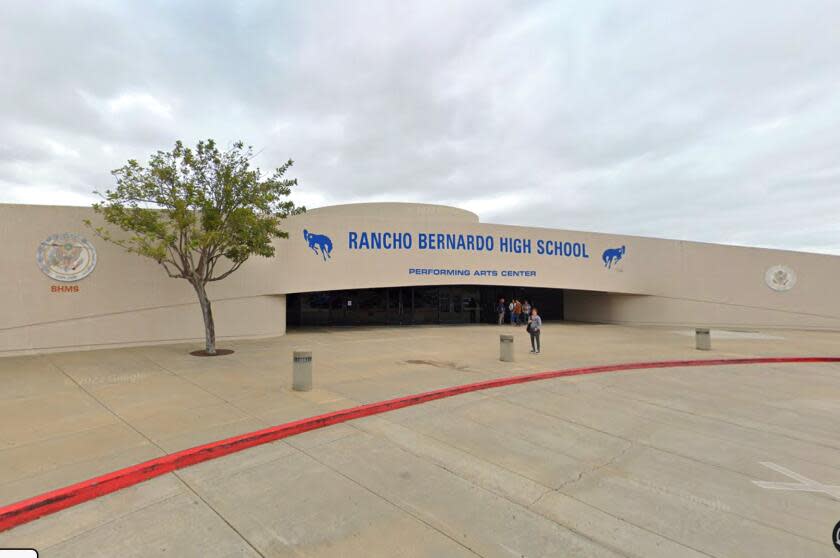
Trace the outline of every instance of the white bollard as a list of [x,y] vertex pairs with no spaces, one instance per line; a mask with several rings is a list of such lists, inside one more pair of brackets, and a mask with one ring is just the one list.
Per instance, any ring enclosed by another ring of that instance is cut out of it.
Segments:
[[294,351],[293,358],[293,389],[296,391],[308,391],[312,389],[312,351]]
[[512,335],[500,335],[500,360],[504,362],[514,362],[514,346],[513,341],[514,339]]
[[707,328],[696,328],[696,350],[711,350],[711,343],[710,330]]

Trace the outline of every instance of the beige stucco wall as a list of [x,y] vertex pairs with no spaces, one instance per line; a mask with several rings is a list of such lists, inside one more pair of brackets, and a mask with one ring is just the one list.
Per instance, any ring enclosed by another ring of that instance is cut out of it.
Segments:
[[[568,288],[565,299],[567,320],[627,323],[705,325],[755,327],[840,328],[840,297],[832,296],[836,277],[840,276],[840,257],[833,256],[639,237],[487,224],[465,217],[462,221],[438,220],[424,213],[411,220],[410,215],[391,213],[388,207],[374,205],[347,207],[348,215],[342,215],[341,205],[326,213],[313,212],[289,221],[290,238],[281,251],[285,259],[296,264],[277,270],[279,282],[289,292],[351,288],[435,284],[476,284]],[[407,231],[416,238],[420,232],[482,234],[530,239],[534,248],[531,254],[485,253],[439,250],[348,250],[349,231]],[[461,268],[471,270],[527,270],[537,272],[533,277],[434,277],[408,274],[409,268]],[[534,254],[537,239],[585,243],[590,258],[571,258]],[[794,289],[780,293],[769,288],[764,281],[766,269],[779,264],[791,267],[798,276]],[[331,261],[325,262],[310,251],[302,236],[303,229],[330,236],[334,244]],[[606,269],[600,257],[605,249],[626,245],[626,255],[614,269]]]
[[[763,327],[840,328],[840,297],[833,296],[834,278],[840,275],[840,257],[647,238],[480,223],[475,213],[449,207],[412,204],[353,204],[317,209],[286,221],[289,239],[278,241],[275,258],[254,258],[231,277],[210,287],[219,338],[279,335],[285,332],[285,297],[286,293],[373,287],[452,284],[476,284],[568,288],[565,299],[567,320],[657,324],[694,324]],[[168,278],[157,265],[97,239],[81,222],[93,214],[88,208],[47,206],[0,205],[0,230],[6,243],[0,283],[3,301],[0,319],[0,355],[24,351],[203,339],[203,328],[194,293],[186,282]],[[59,284],[42,273],[35,262],[38,244],[52,233],[78,232],[94,243],[99,256],[96,271],[78,283],[78,293],[52,293],[49,287]],[[491,235],[495,241],[494,251],[423,250],[417,245],[420,233]],[[349,233],[389,231],[410,234],[414,242],[411,250],[350,250]],[[774,292],[763,283],[766,269],[780,263],[795,269],[799,282],[788,292]],[[536,253],[537,240],[585,243],[588,258],[541,255]],[[334,248],[328,261],[313,252],[303,237],[303,229],[330,237]],[[532,253],[500,253],[498,240],[503,237],[531,240]],[[606,269],[601,260],[603,250],[625,245],[627,252],[616,268]],[[410,274],[411,269],[467,269],[469,277]],[[528,271],[532,276],[504,277],[506,270]]]
[[[0,331],[0,339],[8,351],[19,352],[90,349],[111,346],[124,346],[171,343],[190,341],[196,342],[196,348],[203,346],[204,332],[201,311],[196,302],[158,307],[140,307],[116,312],[35,324]],[[218,299],[212,302],[218,340],[283,335],[285,331],[285,297],[281,295],[245,297],[240,299]]]
[[[190,340],[202,341],[204,336],[203,324],[195,293],[186,281],[168,278],[157,264],[97,239],[83,224],[83,219],[95,217],[89,208],[48,206],[0,205],[0,234],[4,240],[5,252],[0,282],[2,309],[0,316],[0,355],[41,350],[157,343]],[[209,292],[214,302],[217,335],[220,339],[284,334],[285,330],[285,299],[271,281],[270,260],[258,258],[224,281],[210,285]],[[52,285],[64,285],[42,273],[36,263],[36,252],[40,243],[52,233],[74,232],[83,235],[94,244],[98,255],[97,267],[91,275],[73,284],[79,287],[79,292],[51,292]]]
[[719,303],[645,295],[633,295],[579,291],[565,291],[564,296],[565,319],[572,321],[641,325],[707,327],[746,329],[757,328],[763,329],[778,328],[840,330],[840,318],[823,314],[797,312],[729,303]]

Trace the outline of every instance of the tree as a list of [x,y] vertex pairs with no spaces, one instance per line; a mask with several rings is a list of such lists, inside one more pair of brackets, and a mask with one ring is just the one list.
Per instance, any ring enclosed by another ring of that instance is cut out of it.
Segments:
[[159,263],[170,277],[187,280],[197,294],[204,321],[207,354],[216,355],[215,330],[211,302],[207,294],[207,283],[221,281],[236,271],[253,255],[272,257],[275,251],[272,241],[276,238],[287,238],[288,234],[279,228],[283,218],[306,210],[287,199],[297,180],[283,178],[293,163],[291,159],[265,178],[258,168],[250,168],[254,148],[237,141],[228,151],[220,151],[212,138],[197,144],[194,150],[186,147],[178,140],[171,152],[157,151],[144,168],[135,159],[113,172],[117,187],[104,193],[94,192],[103,199],[92,207],[107,223],[120,228],[125,234],[115,235],[106,227],[94,227],[89,220],[84,221],[100,237],[133,253],[150,258]]

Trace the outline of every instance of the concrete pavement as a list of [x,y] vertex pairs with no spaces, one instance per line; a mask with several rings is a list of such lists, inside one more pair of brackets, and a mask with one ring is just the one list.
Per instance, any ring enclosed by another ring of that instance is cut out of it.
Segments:
[[[831,528],[840,518],[840,501],[825,493],[766,490],[752,481],[792,481],[761,463],[771,462],[828,485],[840,485],[840,365],[785,364],[648,370],[560,379],[473,393],[338,425],[249,450],[161,477],[0,534],[0,546],[35,546],[46,556],[130,555],[237,556],[747,556],[833,555]],[[836,355],[840,334],[825,332],[733,332],[713,338],[713,352],[697,352],[686,332],[649,328],[547,324],[542,355],[528,355],[522,330],[515,363],[498,362],[498,333],[513,330],[508,326],[373,328],[296,332],[283,338],[231,343],[236,354],[211,360],[190,357],[182,345],[0,359],[2,394],[0,439],[0,503],[4,504],[178,449],[337,408],[493,377],[600,363],[726,356]],[[305,393],[290,392],[292,348],[306,346],[315,352],[316,390]]]

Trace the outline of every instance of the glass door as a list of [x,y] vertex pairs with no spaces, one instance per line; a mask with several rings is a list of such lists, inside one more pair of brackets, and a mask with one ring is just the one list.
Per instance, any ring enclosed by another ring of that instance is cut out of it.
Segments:
[[386,293],[387,303],[387,323],[397,325],[412,323],[412,288],[389,288]]
[[438,287],[417,287],[413,289],[413,318],[412,322],[416,324],[426,324],[439,323],[439,310]]

